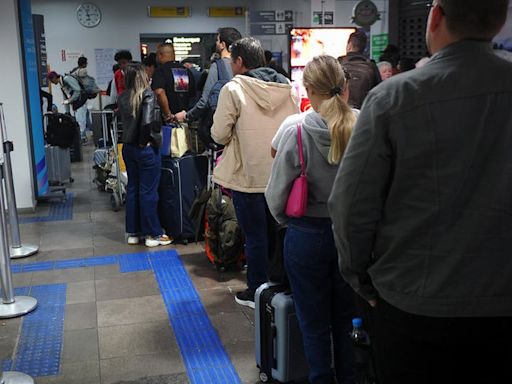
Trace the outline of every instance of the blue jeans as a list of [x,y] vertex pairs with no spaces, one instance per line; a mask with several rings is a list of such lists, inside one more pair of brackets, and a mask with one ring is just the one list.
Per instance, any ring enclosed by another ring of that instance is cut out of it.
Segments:
[[338,254],[334,242],[330,218],[301,218],[290,220],[285,238],[284,251],[285,266],[291,286],[299,325],[302,333],[306,355],[310,371],[309,376],[310,384],[330,384],[334,382],[334,376],[331,366],[332,359],[331,340],[334,347],[334,365],[338,384],[354,384],[353,351],[349,334],[351,330],[351,320],[354,314],[354,292],[343,279],[338,268]]
[[157,207],[159,198],[158,191],[161,169],[161,162],[159,150],[151,146],[141,147],[130,144],[124,144],[122,152],[128,175],[128,181],[126,203],[126,230],[128,234],[148,236],[158,236],[163,234],[157,212]]
[[233,202],[235,209],[238,222],[245,237],[245,254],[247,262],[247,284],[250,291],[255,292],[259,286],[267,281],[267,270],[269,253],[273,246],[275,226],[275,222],[269,210],[263,193],[246,193],[233,191]]

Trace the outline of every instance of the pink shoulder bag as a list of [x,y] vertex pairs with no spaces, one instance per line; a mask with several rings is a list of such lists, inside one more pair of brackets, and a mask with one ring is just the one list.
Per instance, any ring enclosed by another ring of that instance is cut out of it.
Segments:
[[300,174],[294,181],[290,192],[288,198],[285,212],[287,216],[298,218],[304,216],[307,210],[308,190],[303,153],[301,132],[302,128],[300,122],[297,126],[297,140],[301,170]]

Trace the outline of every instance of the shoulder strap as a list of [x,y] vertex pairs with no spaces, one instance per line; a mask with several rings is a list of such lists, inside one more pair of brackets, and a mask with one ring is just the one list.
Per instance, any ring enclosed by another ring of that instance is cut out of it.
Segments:
[[302,139],[302,135],[301,133],[302,129],[302,125],[299,123],[297,123],[297,141],[299,154],[299,158],[301,169],[301,175],[304,176],[305,174],[305,168],[303,152]]
[[230,80],[229,77],[229,75],[227,71],[225,61],[224,63],[223,59],[217,59],[216,62],[218,74],[218,80]]

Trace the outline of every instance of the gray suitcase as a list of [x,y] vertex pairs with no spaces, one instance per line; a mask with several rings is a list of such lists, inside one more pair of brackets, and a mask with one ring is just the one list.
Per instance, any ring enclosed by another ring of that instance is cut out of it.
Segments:
[[45,148],[46,160],[46,164],[48,172],[48,180],[50,184],[59,185],[72,181],[71,176],[71,171],[70,148],[63,148],[56,146],[48,146],[48,144]]
[[255,319],[256,341],[256,359],[257,365],[260,369],[260,381],[266,382],[272,379],[282,382],[301,381],[306,380],[308,376],[308,365],[305,357],[302,337],[295,312],[292,294],[284,286],[271,283],[266,283],[259,287],[255,295]]

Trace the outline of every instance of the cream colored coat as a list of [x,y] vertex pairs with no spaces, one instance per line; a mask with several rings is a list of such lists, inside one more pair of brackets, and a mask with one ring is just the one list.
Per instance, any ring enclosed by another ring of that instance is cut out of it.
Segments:
[[279,127],[286,117],[298,112],[299,110],[290,85],[264,81],[244,75],[238,75],[225,85],[220,92],[217,109],[213,118],[214,122],[211,132],[213,138],[217,143],[226,145],[219,165],[215,168],[213,178],[215,182],[225,187],[236,191],[250,193],[264,193],[269,179],[273,160],[270,154],[271,141]]

